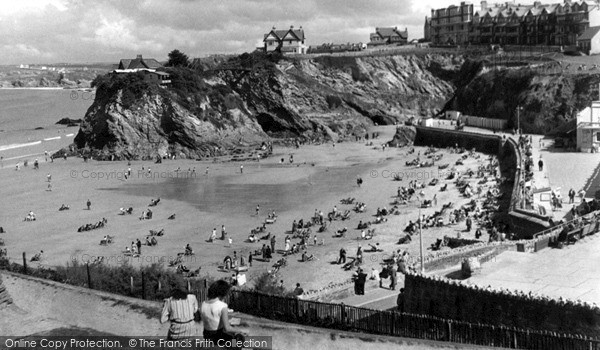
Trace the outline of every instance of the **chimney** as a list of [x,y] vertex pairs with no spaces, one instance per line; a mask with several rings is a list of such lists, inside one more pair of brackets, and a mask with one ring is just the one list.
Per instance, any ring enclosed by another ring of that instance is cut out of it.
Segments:
[[301,25],[299,28],[301,31],[303,29]]
[[486,10],[487,8],[487,1],[481,1],[481,10]]
[[291,24],[290,29],[294,29],[294,26],[292,25]]
[[534,4],[534,6],[536,9],[540,7],[541,5],[541,1],[535,1]]
[[274,26],[273,25],[272,30],[275,30],[277,28]]

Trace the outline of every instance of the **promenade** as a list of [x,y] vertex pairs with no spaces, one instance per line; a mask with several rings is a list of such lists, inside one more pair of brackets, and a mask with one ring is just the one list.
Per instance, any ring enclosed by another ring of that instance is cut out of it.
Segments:
[[600,237],[595,235],[586,237],[575,244],[566,246],[562,249],[545,249],[537,253],[505,252],[483,266],[481,273],[468,279],[466,282],[482,286],[490,286],[496,289],[520,290],[524,292],[547,296],[556,299],[560,298],[574,300],[579,300],[600,305],[600,277],[597,272],[597,263],[600,259]]
[[[575,244],[566,246],[562,249],[546,249],[534,254],[518,252],[505,252],[483,266],[481,273],[466,280],[468,283],[500,289],[516,290],[550,297],[584,301],[590,303],[600,304],[600,278],[597,274],[596,262],[600,259],[600,238],[596,236],[588,236]],[[532,135],[532,156],[534,163],[531,185],[534,192],[534,208],[544,207],[547,213],[557,220],[567,220],[571,218],[570,211],[573,205],[568,203],[568,192],[572,187],[577,193],[583,188],[586,192],[586,200],[590,200],[597,188],[585,187],[596,175],[596,170],[600,161],[600,154],[569,152],[555,148],[553,140],[545,138],[541,135]],[[563,207],[553,211],[550,202],[551,190],[560,193],[563,200]],[[433,274],[446,275],[461,269],[459,265],[446,270],[433,272]],[[469,127],[465,127],[464,131],[490,134],[490,130]],[[518,142],[518,136],[505,133],[498,134],[515,138]],[[538,163],[539,159],[543,160],[543,169],[539,170]],[[581,199],[577,196],[574,204],[578,205]],[[450,124],[441,127],[452,128]]]

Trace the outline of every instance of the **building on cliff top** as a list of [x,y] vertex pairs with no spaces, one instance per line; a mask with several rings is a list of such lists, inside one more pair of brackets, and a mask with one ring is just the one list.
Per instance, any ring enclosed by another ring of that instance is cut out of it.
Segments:
[[113,74],[123,74],[141,72],[144,76],[144,80],[151,83],[156,83],[160,85],[165,85],[171,83],[170,76],[168,73],[161,71],[155,71],[159,68],[163,68],[163,65],[154,59],[144,59],[141,55],[137,55],[136,59],[121,59],[117,68],[112,71]]
[[150,58],[145,60],[140,53],[135,59],[121,59],[118,65],[117,70],[144,70],[148,69],[153,70],[160,68],[163,68],[163,65],[159,63],[156,59]]
[[596,54],[600,53],[600,26],[595,26],[589,28],[584,32],[577,38],[577,46],[580,51],[585,53],[589,55],[592,54]]
[[370,34],[370,40],[367,44],[368,48],[376,47],[384,45],[406,45],[408,40],[408,32],[406,27],[404,31],[398,30],[398,27],[375,27],[375,32]]
[[577,42],[577,37],[583,33],[589,28],[600,25],[600,6],[596,1],[582,0],[578,1],[564,0],[564,3],[543,4],[539,1],[535,1],[532,5],[525,5],[511,1],[500,3],[490,4],[482,0],[479,6],[466,2],[461,2],[459,6],[453,5],[446,8],[432,9],[429,23],[432,43],[440,45],[490,44],[511,45],[542,45],[575,46]]
[[593,101],[591,105],[578,113],[577,116],[577,134],[576,138],[577,150],[581,152],[598,152],[600,149],[600,101]]
[[302,26],[294,30],[294,26],[290,26],[290,29],[284,30],[277,30],[275,26],[273,26],[270,32],[264,35],[263,41],[264,45],[264,51],[268,53],[279,50],[282,53],[292,53],[307,54],[307,46],[305,43],[306,38]]

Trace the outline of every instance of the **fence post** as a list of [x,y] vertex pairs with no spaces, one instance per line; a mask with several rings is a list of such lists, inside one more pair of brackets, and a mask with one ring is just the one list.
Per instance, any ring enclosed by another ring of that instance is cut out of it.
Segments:
[[88,283],[88,287],[89,289],[93,289],[91,277],[89,264],[87,262],[86,265],[87,277]]
[[447,330],[447,341],[452,341],[452,321],[450,320],[446,320]]
[[145,281],[145,276],[144,272],[141,273],[142,287],[142,299],[144,299],[146,298]]
[[27,265],[26,252],[24,252],[22,253],[23,263],[23,274],[27,274]]

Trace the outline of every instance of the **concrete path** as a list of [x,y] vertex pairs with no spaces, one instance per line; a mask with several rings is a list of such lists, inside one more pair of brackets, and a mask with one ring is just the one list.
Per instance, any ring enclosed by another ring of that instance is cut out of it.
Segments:
[[598,235],[588,236],[575,244],[566,246],[562,249],[546,249],[534,254],[515,252],[505,252],[483,266],[481,274],[471,277],[467,281],[481,286],[485,286],[530,292],[555,298],[561,297],[573,300],[579,300],[600,305],[600,277],[598,273],[597,264],[600,259],[600,236]]

